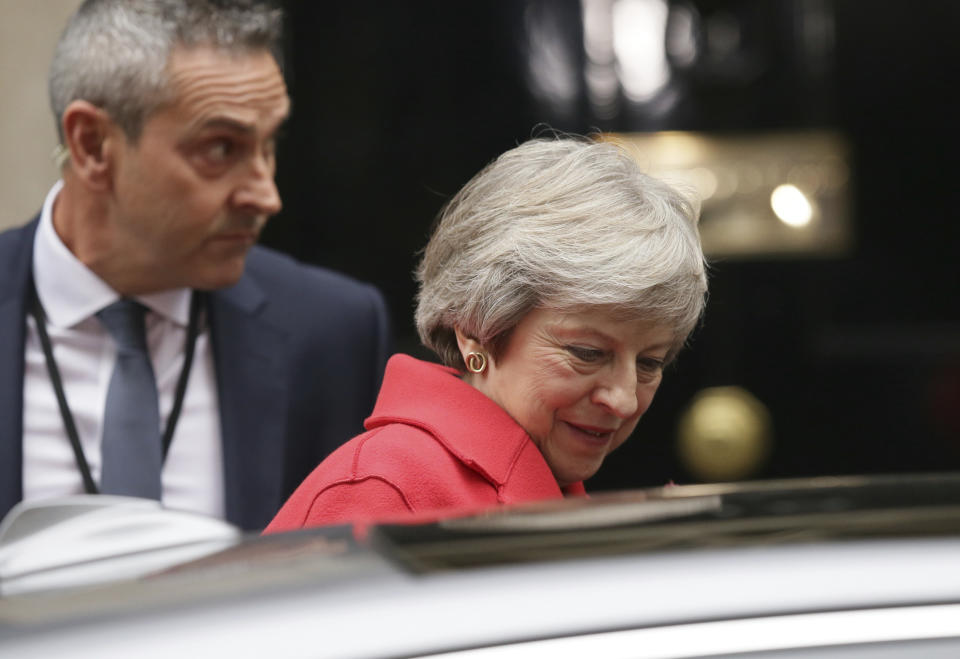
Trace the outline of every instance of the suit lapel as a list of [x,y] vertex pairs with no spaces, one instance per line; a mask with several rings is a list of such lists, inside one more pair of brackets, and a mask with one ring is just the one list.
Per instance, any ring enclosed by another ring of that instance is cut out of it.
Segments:
[[31,275],[33,244],[37,223],[36,219],[27,225],[3,235],[0,244],[0,406],[0,467],[0,518],[22,498],[22,469],[24,358],[27,290]]
[[244,529],[259,529],[265,526],[282,503],[286,423],[288,401],[287,332],[265,319],[267,297],[248,271],[236,286],[210,294],[210,318],[219,401],[225,472],[226,518]]

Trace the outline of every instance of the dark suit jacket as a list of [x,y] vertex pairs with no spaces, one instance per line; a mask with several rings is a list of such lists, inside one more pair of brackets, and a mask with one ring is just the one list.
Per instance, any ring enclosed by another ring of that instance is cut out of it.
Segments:
[[[304,265],[267,248],[253,247],[244,275],[236,285],[210,294],[209,316],[217,379],[225,469],[226,518],[243,529],[263,529],[292,491],[328,453],[362,430],[362,421],[372,410],[390,347],[387,315],[383,298],[375,288],[321,268]],[[34,238],[38,218],[27,225],[0,234],[0,518],[22,498],[22,425],[25,330]]]

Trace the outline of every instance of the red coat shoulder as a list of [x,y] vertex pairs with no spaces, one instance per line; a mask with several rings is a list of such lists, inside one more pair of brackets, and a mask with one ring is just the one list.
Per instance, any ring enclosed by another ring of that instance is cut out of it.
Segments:
[[363,521],[394,519],[442,510],[448,515],[500,504],[499,488],[481,474],[459,460],[425,429],[402,423],[391,423],[361,434],[340,447],[317,467],[286,502],[267,529],[267,533],[318,525]]

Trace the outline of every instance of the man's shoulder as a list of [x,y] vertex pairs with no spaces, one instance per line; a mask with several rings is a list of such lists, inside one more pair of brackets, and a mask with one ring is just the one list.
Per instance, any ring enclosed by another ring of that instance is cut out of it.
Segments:
[[[287,326],[299,326],[304,333],[315,333],[322,327],[324,331],[355,332],[357,340],[365,340],[371,330],[386,338],[389,334],[389,322],[386,302],[382,294],[375,286],[323,267],[302,263],[288,255],[257,245],[248,256],[242,288],[255,288],[269,301],[263,312]],[[386,359],[386,346],[382,360]]]
[[36,232],[37,218],[24,225],[4,230],[0,234],[0,288],[5,288],[11,285],[18,287],[28,273],[32,259],[32,248],[34,236]]
[[19,245],[26,241],[32,241],[32,235],[35,233],[38,220],[36,217],[24,224],[4,229],[0,233],[0,248],[9,249]]
[[258,245],[251,249],[247,259],[246,275],[252,277],[259,285],[275,289],[294,290],[303,295],[316,295],[342,297],[381,298],[380,293],[373,285],[362,282],[347,275],[319,266],[303,263],[288,255],[270,248]]

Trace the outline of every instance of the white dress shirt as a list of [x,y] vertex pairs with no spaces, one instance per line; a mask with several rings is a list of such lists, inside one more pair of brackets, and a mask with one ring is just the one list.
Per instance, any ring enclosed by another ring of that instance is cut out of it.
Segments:
[[[47,194],[34,243],[33,272],[37,292],[47,318],[47,327],[65,393],[94,482],[100,483],[102,425],[108,386],[117,354],[113,340],[94,314],[119,298],[118,293],[84,265],[66,247],[54,229],[51,209],[63,183],[59,181]],[[162,472],[162,502],[168,507],[224,517],[223,461],[215,374],[208,327],[202,322],[183,406]],[[84,492],[83,483],[62,419],[33,317],[28,315],[25,355],[23,469],[23,495],[26,500]],[[183,366],[191,293],[187,288],[136,297],[148,310],[146,317],[147,341],[158,386],[161,425],[165,427],[174,399],[176,385]]]

